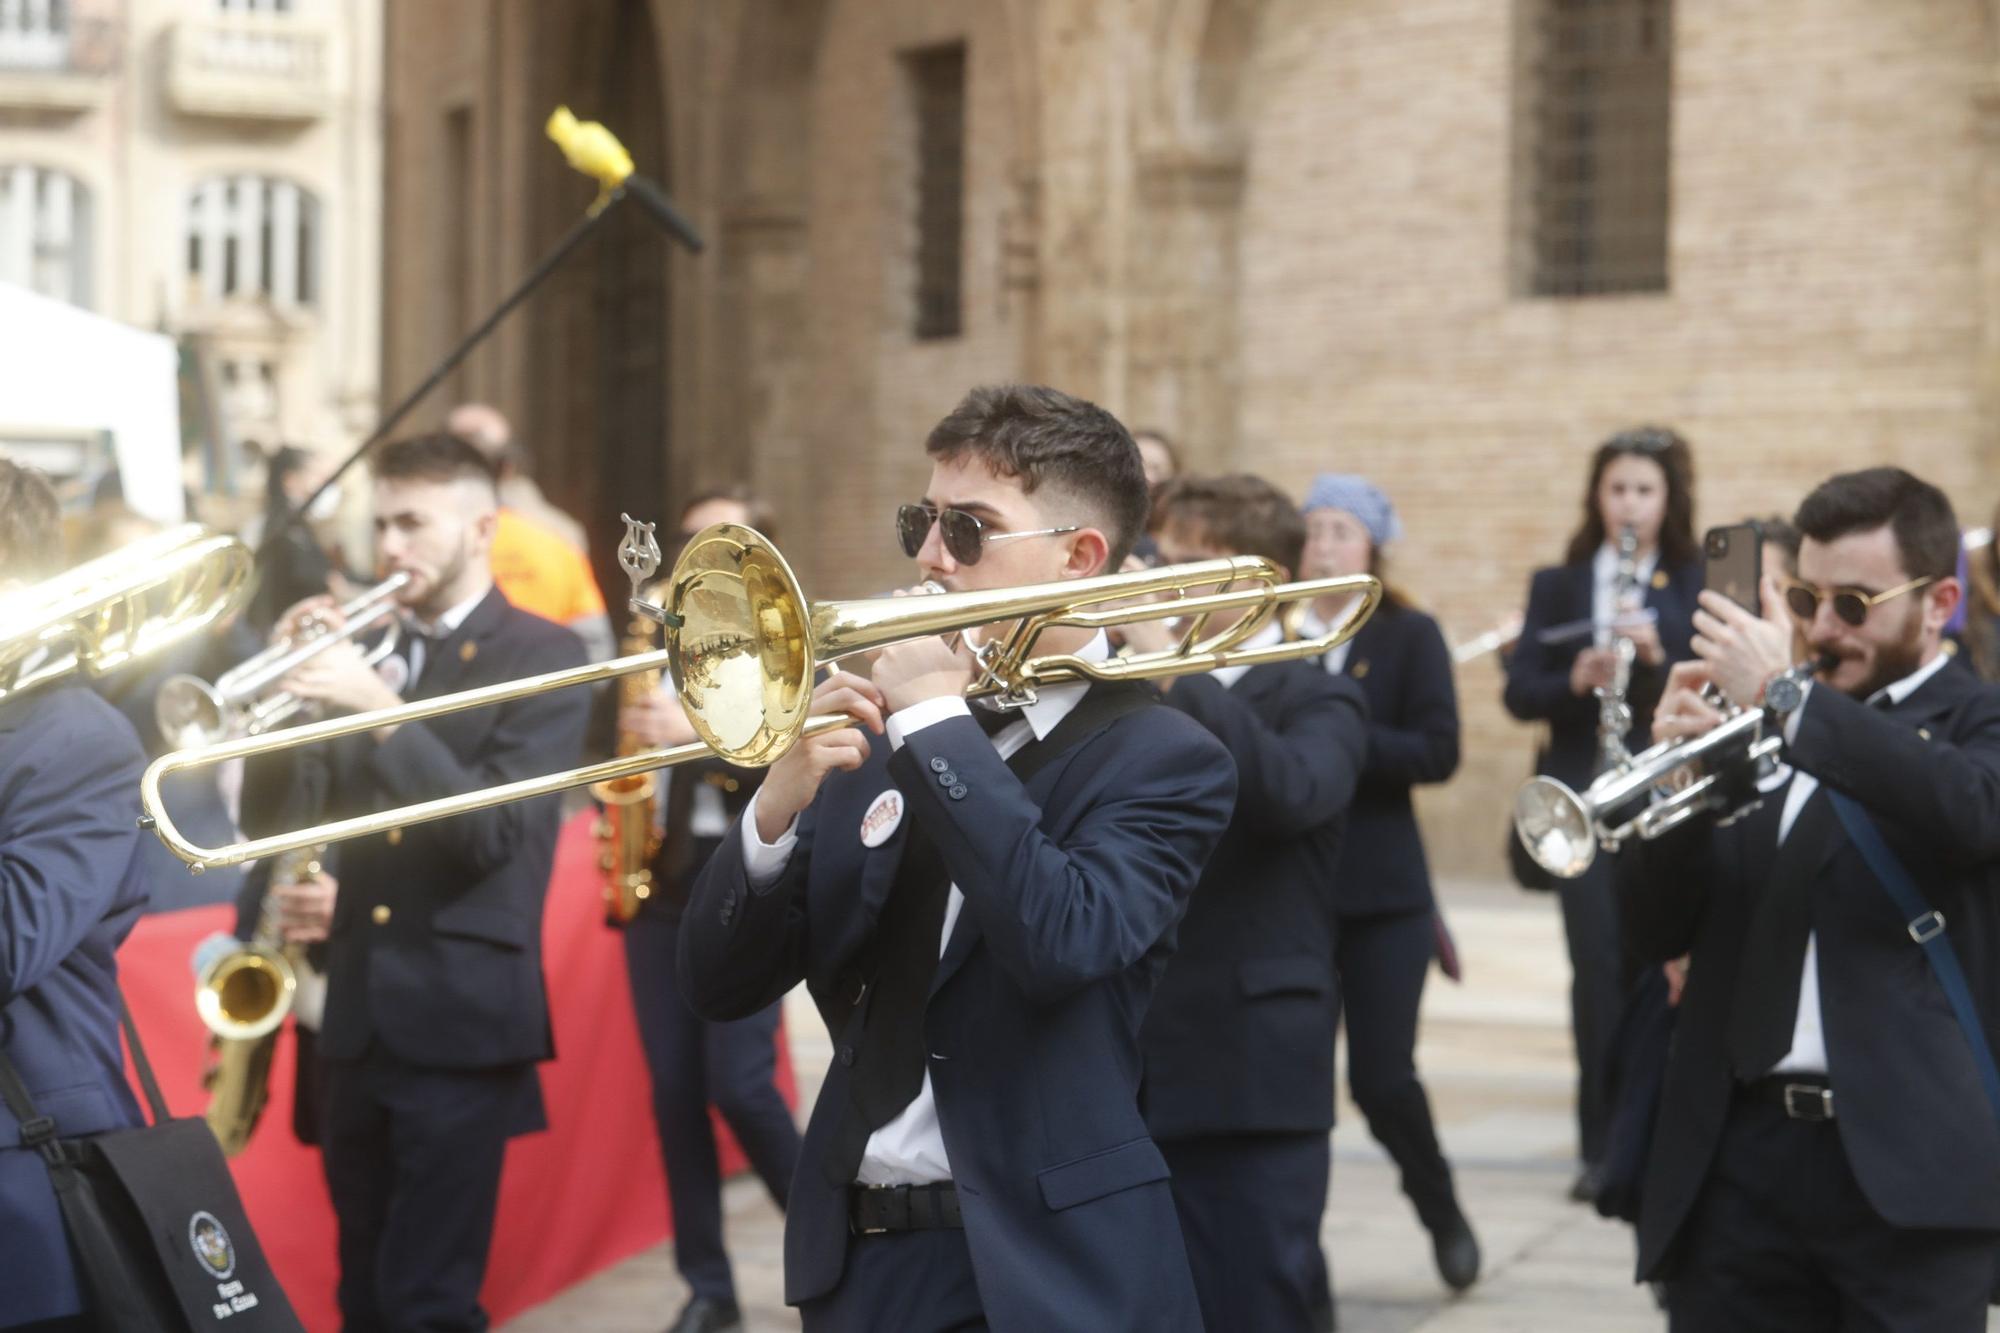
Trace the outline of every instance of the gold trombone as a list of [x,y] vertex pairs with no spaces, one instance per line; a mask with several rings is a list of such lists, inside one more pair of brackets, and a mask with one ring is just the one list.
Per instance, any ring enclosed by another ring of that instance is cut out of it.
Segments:
[[[1031,703],[1043,687],[1080,680],[1143,680],[1321,656],[1353,636],[1381,601],[1380,581],[1362,574],[1284,584],[1274,562],[1243,556],[1005,589],[911,597],[809,602],[784,557],[760,534],[744,526],[718,523],[689,540],[670,575],[664,604],[636,595],[660,565],[652,526],[629,519],[619,561],[633,581],[632,609],[665,625],[666,648],[169,755],[152,763],[141,782],[146,824],[194,871],[315,847],[685,763],[714,754],[744,766],[768,766],[806,736],[854,725],[847,715],[807,717],[818,666],[907,640],[997,624],[1005,626],[976,649],[977,675],[965,693],[1007,709]],[[683,707],[702,740],[220,847],[194,845],[171,822],[159,800],[161,781],[173,772],[263,755],[664,667],[670,667]],[[1057,628],[1104,629],[1160,618],[1183,622],[1175,645],[1096,663],[1072,654],[1032,655],[1041,634]],[[1291,606],[1343,593],[1356,595],[1343,622],[1317,637],[1244,650],[1241,645]],[[1210,618],[1235,610],[1246,614],[1211,634]]]
[[187,523],[144,537],[60,574],[0,596],[0,702],[70,675],[100,677],[202,631],[241,607],[251,590],[252,554],[239,540]]

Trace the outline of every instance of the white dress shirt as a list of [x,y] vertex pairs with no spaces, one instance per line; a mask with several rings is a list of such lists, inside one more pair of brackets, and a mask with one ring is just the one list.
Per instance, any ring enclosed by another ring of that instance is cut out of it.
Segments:
[[[1282,643],[1284,636],[1284,626],[1275,618],[1239,645],[1238,651],[1251,651]],[[1251,668],[1249,664],[1215,667],[1209,674],[1227,688],[1233,687]]]
[[[901,1114],[874,1132],[867,1142],[855,1180],[865,1185],[923,1184],[951,1179],[951,1170],[939,1125],[931,1077],[926,1067],[919,1092]],[[989,738],[1001,757],[1008,760],[1032,740],[1045,739],[1087,693],[1087,682],[1043,687],[1036,702],[1019,710],[1015,721]],[[741,823],[746,876],[753,890],[768,888],[781,874],[796,842],[796,820],[772,843],[764,843],[757,833],[757,805],[762,788],[746,809]],[[886,735],[894,749],[900,749],[910,734],[949,718],[970,716],[970,708],[961,697],[952,696],[922,701],[885,718]],[[963,905],[964,897],[956,883],[951,884],[937,952],[942,958]],[[1102,661],[1110,656],[1108,641],[1101,632],[1077,654],[1085,660]],[[840,836],[837,830],[822,836]]]
[[[1790,1052],[1769,1070],[1770,1074],[1803,1073],[1825,1075],[1829,1070],[1821,1013],[1815,930],[1809,933],[1802,973],[1793,1040]],[[1939,651],[1931,662],[1869,696],[1870,705],[1885,698],[1896,705],[1903,702],[1950,661],[1949,654]],[[1801,770],[1793,773],[1780,820],[1778,839],[1781,847],[1803,807],[1819,786],[1817,778]],[[1800,720],[1818,686],[1808,684],[1805,699],[1786,721],[1785,735],[1788,745],[1795,739]]]
[[[1353,641],[1351,637],[1327,652],[1321,660],[1328,674],[1337,676],[1343,673]],[[1303,638],[1313,638],[1325,634],[1330,627],[1315,611],[1308,609],[1300,620],[1300,633]]]
[[1614,621],[1619,617],[1641,610],[1644,604],[1644,591],[1657,564],[1657,551],[1638,560],[1635,569],[1635,604],[1628,606],[1616,606],[1615,601],[1619,556],[1615,544],[1608,542],[1600,547],[1593,559],[1592,617],[1595,647],[1607,647],[1611,645]]

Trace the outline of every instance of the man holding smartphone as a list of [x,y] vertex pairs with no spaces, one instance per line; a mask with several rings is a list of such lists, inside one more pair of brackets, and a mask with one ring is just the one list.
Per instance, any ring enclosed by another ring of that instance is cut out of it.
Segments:
[[[1643,1200],[1639,1277],[1671,1280],[1672,1329],[1982,1329],[2000,1248],[2000,1112],[1985,1093],[1980,1060],[2000,1031],[2000,690],[1946,667],[1941,632],[1958,603],[1957,524],[1944,494],[1901,469],[1879,468],[1830,478],[1800,506],[1798,577],[1764,578],[1759,616],[1708,590],[1695,617],[1694,661],[1675,667],[1654,722],[1658,737],[1700,737],[1722,719],[1699,690],[1710,682],[1743,707],[1763,707],[1783,736],[1785,769],[1757,809],[1721,828],[1700,820],[1627,850],[1618,871],[1627,945],[1652,961],[1691,956]],[[1969,979],[1977,1020],[1963,1029],[1919,940],[1942,930]],[[1873,828],[1931,910],[1908,921],[1863,847]],[[1797,635],[1817,662],[1797,666]]]

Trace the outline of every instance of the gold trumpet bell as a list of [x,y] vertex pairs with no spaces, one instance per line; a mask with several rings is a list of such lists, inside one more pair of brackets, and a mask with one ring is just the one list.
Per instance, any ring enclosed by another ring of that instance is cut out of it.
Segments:
[[247,945],[220,958],[203,973],[196,994],[196,1008],[206,1028],[224,1040],[252,1040],[275,1031],[290,1010],[297,987],[296,971],[282,955],[254,945]]
[[736,524],[717,524],[693,537],[675,566],[675,580],[666,610],[679,622],[679,632],[666,636],[670,663],[682,706],[703,742],[722,757],[742,766],[763,767],[782,756],[798,740],[811,706],[817,657],[804,615],[809,605],[796,576],[777,549],[757,531]]

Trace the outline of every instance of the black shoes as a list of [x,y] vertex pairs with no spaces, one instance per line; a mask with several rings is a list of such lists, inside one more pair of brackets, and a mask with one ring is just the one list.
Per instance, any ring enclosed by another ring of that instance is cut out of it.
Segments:
[[678,1317],[667,1329],[665,1333],[741,1333],[743,1325],[739,1306],[733,1301],[724,1301],[698,1295],[691,1298]]
[[1451,1221],[1433,1233],[1434,1255],[1440,1278],[1455,1292],[1462,1292],[1474,1285],[1480,1273],[1481,1255],[1476,1238],[1463,1215],[1458,1213]]

